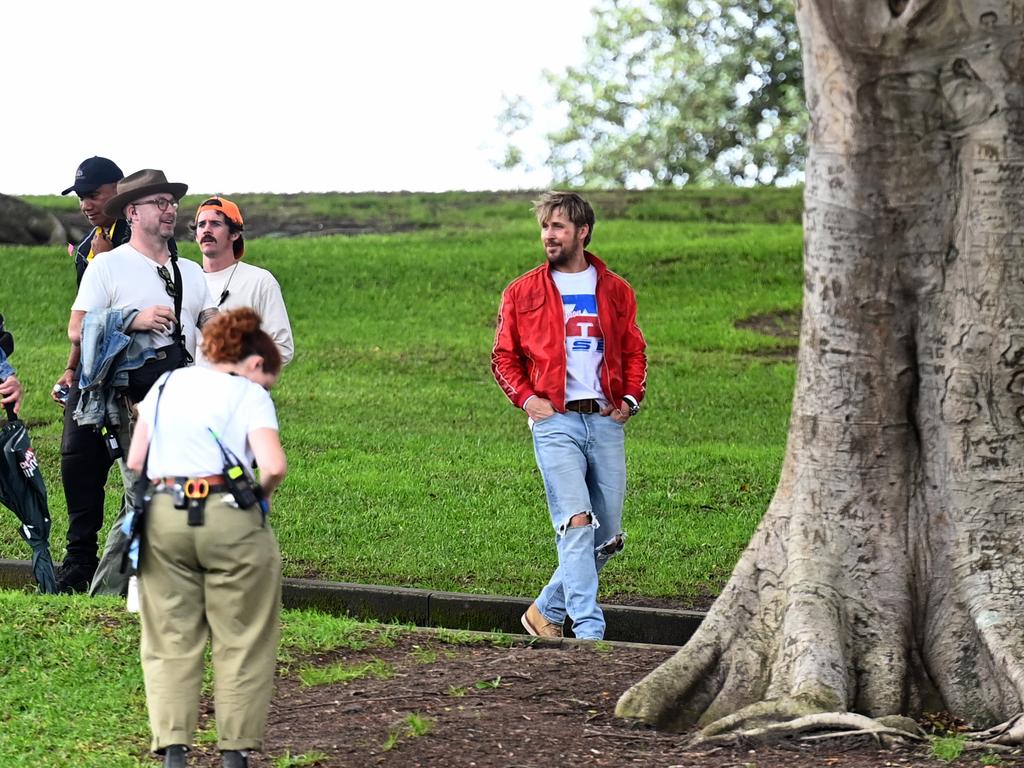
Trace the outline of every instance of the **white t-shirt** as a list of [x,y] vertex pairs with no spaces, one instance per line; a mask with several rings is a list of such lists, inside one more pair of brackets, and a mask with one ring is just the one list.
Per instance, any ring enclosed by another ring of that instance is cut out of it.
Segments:
[[[287,364],[293,357],[294,351],[292,332],[279,283],[268,270],[239,261],[226,269],[210,273],[203,273],[212,298],[217,302],[226,288],[228,295],[218,308],[222,311],[242,307],[252,307],[262,318],[262,329],[268,333],[279,349],[283,364]],[[201,349],[196,358],[198,362],[202,362]]]
[[[193,366],[173,371],[160,377],[138,407],[140,421],[149,426],[151,438],[146,474],[151,478],[165,476],[197,476],[221,474],[224,462],[217,443],[209,430],[213,430],[224,445],[249,467],[254,458],[248,442],[248,434],[259,428],[279,429],[276,413],[271,397],[262,387],[246,378],[203,367]],[[157,409],[160,387],[166,380],[166,384]]]
[[[83,276],[72,310],[88,312],[103,309],[143,309],[155,305],[174,306],[174,298],[168,294],[164,281],[157,272],[159,265],[127,243],[95,257]],[[196,338],[196,323],[203,310],[216,307],[203,278],[202,269],[194,262],[180,257],[178,262],[183,284],[181,315],[182,330],[189,353],[195,356]],[[171,332],[148,331],[156,347],[166,346],[174,342]],[[173,283],[174,271],[169,260],[166,267]]]
[[586,270],[576,273],[569,273],[551,270],[551,275],[562,297],[565,325],[567,364],[566,401],[585,399],[598,399],[603,406],[607,404],[600,382],[600,370],[603,359],[604,341],[599,321],[596,298],[597,271],[591,264]]

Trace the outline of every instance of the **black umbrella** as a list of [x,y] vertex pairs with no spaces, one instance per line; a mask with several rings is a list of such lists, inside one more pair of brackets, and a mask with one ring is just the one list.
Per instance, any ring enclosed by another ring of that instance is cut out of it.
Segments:
[[26,427],[20,419],[15,418],[12,409],[8,408],[8,421],[0,430],[0,445],[2,449],[2,459],[0,463],[0,503],[12,510],[22,523],[19,533],[33,551],[32,563],[33,573],[42,593],[57,593],[57,585],[48,544],[51,524],[48,509],[46,489]]
[[57,585],[48,544],[51,523],[48,511],[46,488],[36,458],[27,429],[22,421],[15,416],[12,406],[6,406],[8,421],[0,430],[0,447],[2,454],[0,461],[0,503],[12,510],[22,523],[20,530],[21,536],[30,546],[33,552],[32,564],[34,575],[42,593],[57,593]]

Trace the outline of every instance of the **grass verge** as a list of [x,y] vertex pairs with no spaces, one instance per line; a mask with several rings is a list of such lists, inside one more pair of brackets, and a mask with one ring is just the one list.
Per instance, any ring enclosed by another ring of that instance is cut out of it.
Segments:
[[[272,522],[282,546],[286,576],[523,596],[534,595],[556,565],[550,524],[524,415],[510,406],[492,380],[488,362],[501,288],[543,258],[525,194],[506,196],[345,196],[343,201],[307,200],[292,215],[326,216],[331,204],[435,225],[397,234],[288,239],[257,238],[247,243],[247,259],[274,271],[282,285],[294,327],[297,353],[274,394],[291,471],[277,498]],[[627,548],[604,572],[602,599],[631,595],[685,598],[717,593],[769,502],[781,462],[794,375],[789,342],[736,326],[738,320],[756,314],[800,311],[800,227],[791,222],[794,194],[730,193],[595,193],[599,216],[593,248],[635,286],[650,354],[649,395],[642,413],[628,428]],[[67,355],[64,331],[74,291],[72,268],[64,249],[0,247],[0,305],[19,344],[14,359],[28,392],[24,410],[49,487],[54,558],[61,559],[67,514],[59,481],[60,410],[47,397]],[[0,557],[27,557],[12,514],[0,528]],[[108,519],[121,499],[116,469],[108,485]],[[197,259],[196,245],[185,242],[182,254]]]

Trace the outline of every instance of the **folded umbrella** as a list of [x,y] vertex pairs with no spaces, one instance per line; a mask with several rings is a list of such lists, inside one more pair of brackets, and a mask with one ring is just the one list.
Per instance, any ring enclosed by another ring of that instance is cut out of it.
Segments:
[[39,586],[39,592],[52,594],[57,592],[56,580],[49,548],[49,536],[51,524],[48,508],[46,487],[33,449],[28,431],[23,422],[15,416],[12,408],[7,407],[8,422],[0,429],[0,447],[2,454],[0,461],[0,503],[12,510],[22,523],[20,531],[22,538],[29,544],[33,553],[32,562],[33,574]]

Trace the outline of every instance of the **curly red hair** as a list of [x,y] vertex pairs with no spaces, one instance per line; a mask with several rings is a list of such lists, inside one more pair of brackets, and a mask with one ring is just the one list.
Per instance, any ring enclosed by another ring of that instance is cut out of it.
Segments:
[[269,374],[278,374],[281,368],[281,357],[276,345],[271,338],[261,327],[261,316],[251,308],[240,308],[219,313],[203,327],[202,349],[207,360],[214,363],[232,363],[239,362],[253,355],[257,355],[263,358],[263,370]]

